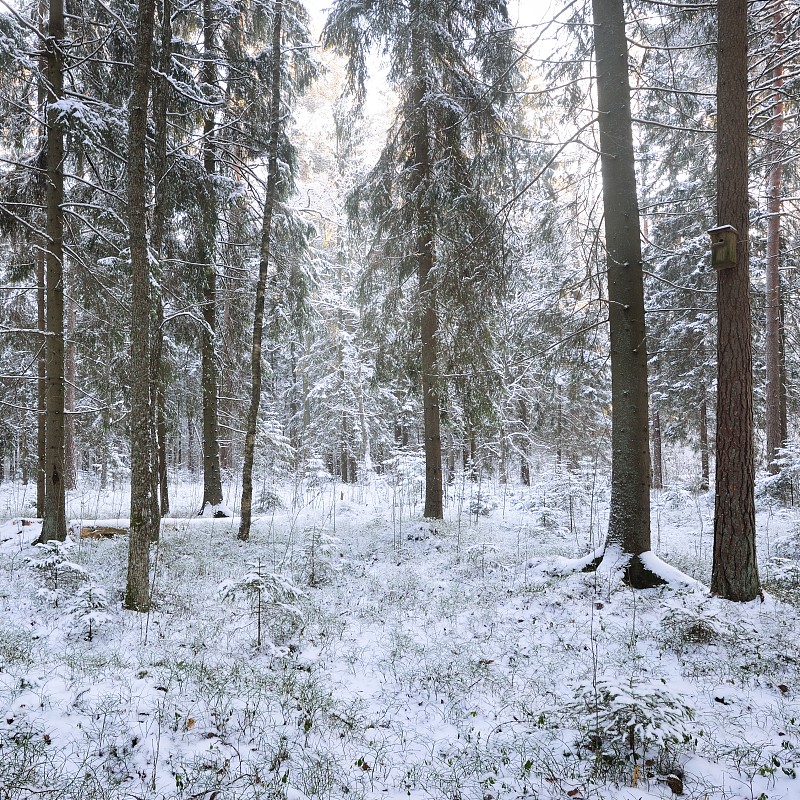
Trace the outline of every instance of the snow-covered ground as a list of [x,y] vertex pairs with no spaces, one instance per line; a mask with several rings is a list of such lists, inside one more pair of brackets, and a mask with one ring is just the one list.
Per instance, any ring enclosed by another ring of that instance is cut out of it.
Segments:
[[[447,520],[435,526],[421,520],[419,481],[375,478],[368,486],[304,480],[269,488],[282,505],[260,513],[249,544],[236,541],[237,520],[199,518],[201,487],[188,481],[172,486],[175,517],[165,520],[160,544],[153,548],[153,609],[148,616],[121,610],[127,552],[126,537],[76,540],[63,547],[32,547],[39,524],[23,525],[34,488],[3,483],[0,497],[0,631],[0,798],[203,798],[423,798],[477,800],[524,797],[629,800],[682,796],[699,800],[800,799],[800,768],[798,512],[761,501],[758,521],[764,600],[734,605],[709,596],[706,587],[676,584],[656,590],[632,592],[613,572],[558,574],[566,559],[583,556],[602,543],[608,490],[589,475],[549,475],[529,488],[462,484],[452,487]],[[653,495],[653,546],[665,562],[708,585],[712,544],[712,497],[673,487]],[[127,495],[87,483],[70,495],[70,517],[78,523],[126,516]]]

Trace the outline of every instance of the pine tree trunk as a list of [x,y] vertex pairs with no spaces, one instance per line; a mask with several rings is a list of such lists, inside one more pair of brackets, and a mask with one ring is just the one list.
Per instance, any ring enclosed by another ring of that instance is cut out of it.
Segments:
[[63,45],[65,29],[63,0],[51,0],[49,9],[48,34],[45,43],[48,91],[46,152],[47,156],[46,221],[47,244],[45,285],[46,289],[46,377],[45,486],[43,524],[39,541],[64,540],[66,536],[64,465],[64,299],[63,290],[64,186],[64,138],[58,122],[59,112],[55,106],[63,97],[63,83],[64,61]]
[[70,490],[76,488],[77,468],[77,463],[75,437],[75,388],[77,378],[75,336],[77,309],[71,297],[68,301],[67,320],[67,331],[65,349],[65,440],[64,473],[65,490]]
[[520,448],[521,452],[520,467],[520,480],[524,486],[530,486],[530,465],[528,459],[528,425],[529,419],[527,405],[521,398],[518,402],[519,412],[519,419],[522,430],[522,436]]
[[707,416],[707,401],[704,389],[700,407],[700,423],[699,438],[701,462],[701,476],[700,491],[708,491],[710,484],[709,453],[708,427]]
[[469,448],[469,459],[470,467],[469,474],[471,482],[477,482],[478,478],[477,449],[477,444],[474,426],[470,425],[469,430],[468,442]]
[[556,444],[557,445],[556,460],[556,467],[560,472],[562,461],[563,419],[563,404],[561,395],[559,394],[557,417]]
[[652,462],[653,472],[653,480],[652,485],[654,489],[661,490],[663,486],[662,438],[660,419],[660,415],[657,408],[653,414],[652,443],[653,441],[653,458]]
[[781,411],[780,420],[780,440],[785,443],[788,442],[788,392],[786,368],[785,335],[785,304],[784,293],[779,291],[780,299],[780,326],[781,330],[780,343],[780,380],[781,396],[780,407]]
[[412,30],[411,37],[411,57],[414,85],[412,91],[413,123],[413,168],[415,172],[415,195],[417,206],[417,263],[421,312],[421,384],[423,403],[423,425],[426,474],[424,516],[433,519],[443,519],[443,493],[441,427],[439,393],[438,344],[437,339],[439,323],[435,281],[431,274],[434,264],[434,229],[433,214],[430,205],[431,173],[428,111],[424,101],[427,88],[425,77],[425,56],[422,31],[419,24],[419,0],[412,0],[410,8]]
[[47,345],[45,333],[46,329],[45,304],[45,257],[43,252],[39,251],[36,256],[37,266],[37,329],[42,332],[37,359],[38,376],[37,389],[37,458],[36,481],[37,485],[36,506],[36,514],[39,519],[44,516],[45,494],[46,444],[46,351]]
[[150,408],[150,341],[151,319],[150,269],[148,249],[146,208],[147,204],[146,153],[149,86],[151,66],[155,0],[142,0],[139,4],[134,59],[133,90],[130,103],[128,139],[128,216],[132,279],[131,362],[134,373],[131,392],[131,508],[127,581],[124,604],[126,608],[142,612],[149,610],[149,549],[152,529],[158,521],[151,519],[153,508],[151,501],[151,457],[153,449]]
[[[168,515],[170,510],[169,488],[168,484],[167,435],[166,392],[164,382],[163,372],[161,372],[158,387],[158,417],[157,421],[159,488],[159,497],[160,503],[159,510],[162,517]],[[163,311],[159,318],[163,322]]]
[[300,434],[298,421],[299,407],[298,374],[295,341],[290,342],[290,364],[291,386],[289,394],[289,401],[287,427],[289,435],[289,441],[293,456],[293,462],[296,467],[299,461],[300,445]]
[[[203,458],[204,487],[201,514],[207,506],[217,507],[222,504],[223,497],[222,492],[218,429],[218,383],[216,353],[216,326],[217,303],[215,250],[216,246],[217,218],[215,178],[216,174],[216,159],[214,137],[216,124],[214,110],[208,107],[204,114],[203,141],[202,148],[206,185],[202,196],[203,218],[201,261],[203,268],[203,300],[202,311],[204,323],[202,332],[201,359],[202,364]],[[203,0],[203,26],[204,60],[202,70],[202,80],[208,86],[216,86],[216,72],[214,62],[214,28],[211,0]]]
[[267,183],[262,224],[259,272],[256,290],[251,359],[251,395],[245,436],[240,525],[237,537],[241,540],[249,540],[252,512],[253,482],[252,478],[257,424],[261,398],[262,378],[262,348],[266,283],[271,254],[272,220],[280,177],[278,171],[278,149],[280,130],[281,92],[281,47],[283,0],[275,0],[272,47],[270,130]]
[[[30,457],[27,432],[28,428],[27,412],[23,412],[20,427],[20,435],[17,446],[10,454],[10,473],[13,477],[16,473],[16,466],[20,466],[21,472],[22,484],[27,487],[29,480],[29,457]],[[14,459],[16,454],[16,464]]]
[[[220,440],[220,469],[228,472],[232,469],[237,448],[234,428],[240,427],[233,422],[239,418],[239,402],[234,396],[239,389],[234,381],[235,368],[233,359],[223,358],[221,395],[219,399],[219,416],[224,433]],[[222,345],[219,356],[234,351],[234,343],[238,336],[234,324],[234,312],[232,296],[236,292],[235,286],[237,279],[235,275],[237,257],[232,253],[236,251],[232,247],[226,260],[222,283],[223,295],[222,327],[221,337]],[[239,237],[244,236],[243,227],[247,213],[242,198],[237,198],[232,203],[228,212],[227,237],[229,242],[240,241]],[[243,176],[234,166],[234,174],[237,181],[243,182]]]
[[[311,425],[311,411],[310,390],[308,370],[306,365],[303,370],[302,377],[303,409],[303,429],[304,455],[309,455],[306,451],[308,439],[308,435]],[[310,333],[306,333],[305,340],[305,353],[309,354],[312,345]]]
[[499,483],[502,485],[507,484],[508,480],[507,471],[507,466],[508,446],[505,428],[501,424],[499,431],[499,454],[500,458],[499,465]]
[[781,406],[783,401],[781,360],[782,348],[781,304],[779,272],[781,215],[782,205],[782,154],[781,146],[784,123],[783,82],[784,27],[783,0],[775,0],[772,9],[772,18],[776,64],[773,70],[772,85],[774,96],[772,108],[772,159],[768,178],[766,278],[765,314],[766,318],[765,347],[766,375],[766,459],[769,472],[776,475],[780,470],[775,460],[781,447],[785,445],[781,422],[786,410]]
[[106,344],[106,353],[104,379],[104,398],[103,409],[101,413],[101,426],[102,431],[100,485],[101,490],[105,490],[108,485],[108,479],[110,456],[111,404],[111,392],[110,388],[111,380],[111,370],[112,360],[111,343],[109,339]]
[[[359,391],[358,403],[361,437],[361,449],[362,461],[367,478],[372,469],[372,457],[369,430],[365,407],[364,391],[362,386]],[[359,373],[359,379],[361,378]]]
[[[46,400],[47,384],[46,375],[47,353],[45,288],[46,278],[45,250],[48,244],[45,239],[36,253],[37,281],[37,329],[40,333],[37,357],[37,430],[36,499],[36,516],[43,519],[44,514],[46,479],[45,481],[46,459]],[[46,121],[47,113],[47,89],[44,77],[48,70],[46,52],[44,48],[40,53],[39,61],[40,77],[37,87],[37,108],[41,119]],[[47,11],[45,0],[39,0],[37,11],[37,26],[42,36],[45,36],[45,19]],[[39,126],[39,149],[46,153],[47,143],[47,124]],[[46,205],[46,190],[40,193],[39,200]]]
[[158,542],[160,535],[162,505],[159,498],[161,464],[160,459],[160,448],[158,427],[159,417],[158,391],[160,383],[161,361],[163,341],[160,328],[163,321],[163,308],[159,280],[155,275],[151,279],[152,294],[150,303],[151,314],[149,380],[149,423],[150,431],[149,474],[150,488],[148,494],[150,505],[149,518],[151,522],[149,534],[151,542]]
[[758,595],[759,587],[755,542],[754,467],[751,321],[749,289],[747,16],[747,0],[720,0],[718,4],[717,163],[717,225],[732,225],[738,231],[737,264],[732,268],[718,270],[717,306],[718,310],[716,472],[716,493],[711,591],[729,600],[749,601]]
[[601,162],[607,259],[612,391],[612,488],[607,547],[614,546],[630,557],[626,578],[636,589],[652,586],[662,581],[646,569],[638,555],[650,550],[650,520],[649,473],[650,469],[647,370],[642,263],[638,204],[632,136],[628,58],[623,0],[593,0]]
[[[165,184],[168,174],[167,141],[169,94],[172,52],[171,0],[163,0],[161,8],[161,28],[159,62],[159,73],[154,80],[152,91],[153,118],[155,130],[153,168],[157,189],[155,199],[151,245],[158,261],[160,274],[163,260],[165,226],[170,207],[170,195]],[[159,500],[158,513],[162,517],[169,513],[169,490],[167,476],[166,410],[166,378],[163,360],[163,298],[158,281],[159,292],[153,300],[154,312],[154,328],[151,339],[151,396],[155,398],[152,411],[155,417],[155,440],[157,444],[154,454],[154,491]]]

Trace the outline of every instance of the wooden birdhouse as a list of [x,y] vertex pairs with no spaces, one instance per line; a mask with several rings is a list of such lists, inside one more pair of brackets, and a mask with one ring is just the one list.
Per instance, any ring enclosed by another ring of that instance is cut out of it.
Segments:
[[723,269],[735,267],[737,262],[736,248],[738,235],[736,229],[730,225],[723,225],[708,230],[707,232],[711,238],[711,258],[712,266],[716,269]]

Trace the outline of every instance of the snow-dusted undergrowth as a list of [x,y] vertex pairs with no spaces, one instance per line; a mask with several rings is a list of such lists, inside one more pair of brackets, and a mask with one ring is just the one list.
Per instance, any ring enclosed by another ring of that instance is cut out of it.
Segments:
[[[446,522],[433,526],[421,520],[415,481],[374,480],[367,488],[315,481],[278,487],[246,546],[235,541],[236,519],[197,518],[199,488],[188,482],[175,487],[173,506],[188,519],[167,519],[154,558],[154,610],[146,616],[120,610],[128,541],[122,538],[80,541],[47,551],[30,546],[39,526],[21,526],[28,497],[20,486],[3,485],[0,501],[10,519],[0,531],[0,798],[194,798],[199,799],[393,797],[481,800],[500,798],[668,798],[676,795],[711,800],[800,798],[800,709],[797,702],[800,581],[797,568],[798,517],[795,510],[764,506],[759,516],[762,575],[768,590],[764,600],[738,606],[710,597],[704,588],[680,585],[638,593],[622,586],[613,572],[558,575],[558,559],[580,557],[599,545],[606,495],[576,476],[553,476],[528,489],[459,485]],[[711,498],[674,489],[654,495],[654,549],[664,561],[707,584],[711,549]],[[124,517],[127,497],[87,486],[70,500],[73,519]]]

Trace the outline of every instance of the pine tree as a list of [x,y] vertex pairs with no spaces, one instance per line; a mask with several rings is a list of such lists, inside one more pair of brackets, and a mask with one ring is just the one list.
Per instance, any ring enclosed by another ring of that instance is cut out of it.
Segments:
[[765,334],[766,390],[766,460],[769,471],[773,474],[779,473],[779,466],[775,460],[780,449],[785,446],[787,434],[784,383],[785,377],[782,373],[783,349],[783,335],[781,313],[780,275],[783,156],[784,101],[783,96],[784,68],[785,11],[782,0],[774,0],[770,5],[773,41],[776,57],[771,76],[771,155],[768,170],[766,284],[766,330]]
[[717,60],[717,224],[732,226],[738,233],[735,267],[718,270],[717,414],[714,543],[711,590],[727,600],[751,601],[759,593],[759,578],[756,560],[755,527],[751,317],[749,269],[748,160],[747,0],[720,0],[717,9],[718,33]]

